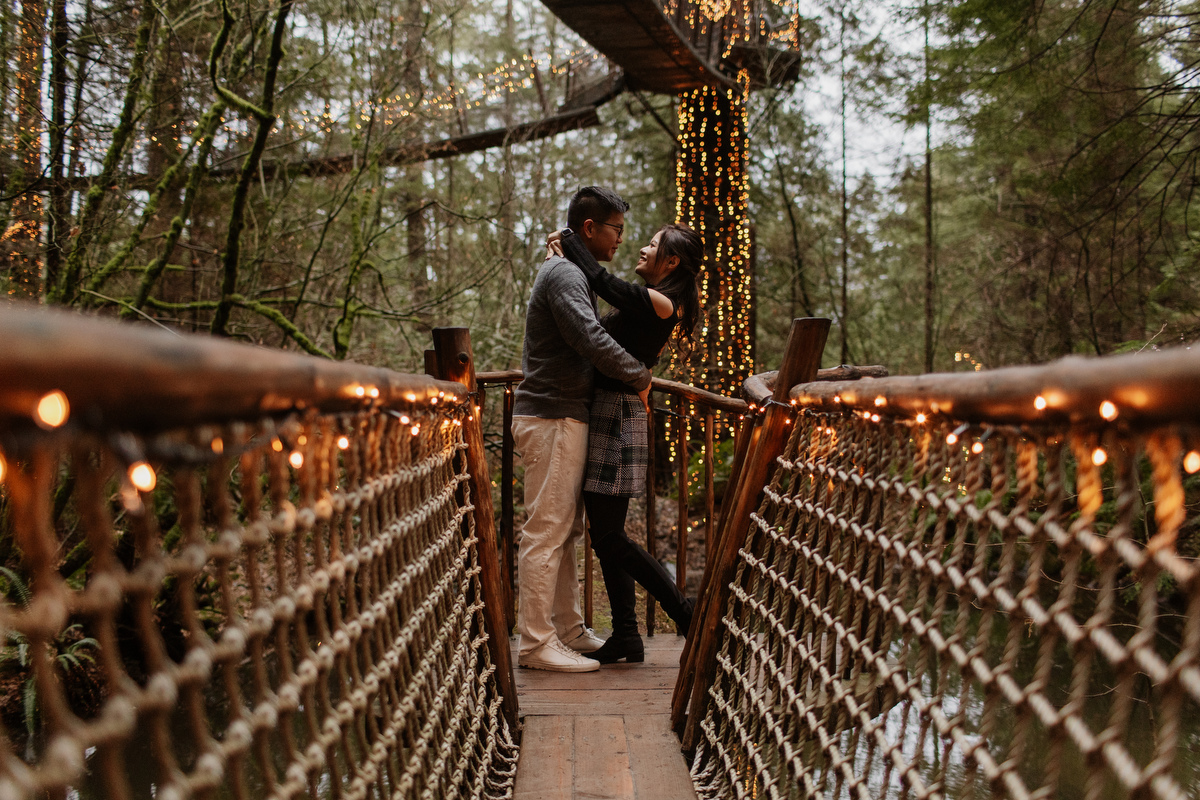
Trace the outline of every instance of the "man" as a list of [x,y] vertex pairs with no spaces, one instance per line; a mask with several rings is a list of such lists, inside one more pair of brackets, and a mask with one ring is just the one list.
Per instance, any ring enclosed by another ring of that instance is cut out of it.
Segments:
[[[525,464],[525,503],[527,516],[518,553],[520,594],[517,630],[521,637],[518,666],[564,672],[584,672],[598,670],[599,662],[584,656],[604,644],[585,626],[579,607],[576,548],[583,538],[582,486],[587,458],[589,405],[591,400],[593,368],[634,387],[646,400],[652,376],[647,368],[617,344],[599,324],[596,298],[578,266],[556,255],[541,265],[533,286],[527,314],[522,363],[524,378],[516,389],[512,432]],[[622,239],[627,203],[613,191],[599,187],[582,187],[571,200],[566,221],[598,261],[611,261]]]

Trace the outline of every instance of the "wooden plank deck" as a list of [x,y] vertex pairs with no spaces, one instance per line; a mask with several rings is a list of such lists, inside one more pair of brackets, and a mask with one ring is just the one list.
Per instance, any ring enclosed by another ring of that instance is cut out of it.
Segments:
[[[647,660],[641,664],[603,665],[598,673],[568,674],[516,668],[516,678],[524,727],[513,800],[695,800],[696,796],[679,742],[669,725],[670,703],[684,638],[663,634],[644,638]],[[512,651],[515,664],[517,648],[514,640]]]

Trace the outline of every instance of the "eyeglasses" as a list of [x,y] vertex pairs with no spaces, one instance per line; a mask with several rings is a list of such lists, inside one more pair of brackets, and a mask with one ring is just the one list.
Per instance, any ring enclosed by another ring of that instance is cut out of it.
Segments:
[[610,227],[616,230],[619,237],[623,236],[624,226],[622,225],[617,225],[610,223],[599,223],[602,225]]

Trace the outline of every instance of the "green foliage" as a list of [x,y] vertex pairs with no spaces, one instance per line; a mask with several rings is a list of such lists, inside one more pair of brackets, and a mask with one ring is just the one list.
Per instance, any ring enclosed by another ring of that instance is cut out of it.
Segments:
[[[33,672],[31,644],[25,635],[17,631],[10,630],[5,632],[5,643],[0,649],[0,669],[13,669],[26,676],[22,682],[21,690],[22,712],[27,734],[31,737],[35,734],[40,716],[37,703],[37,687]],[[63,629],[51,644],[51,653],[57,667],[65,677],[94,661],[93,651],[100,646],[96,639],[82,635],[82,625],[74,623]],[[0,566],[0,575],[6,580],[2,592],[8,601],[26,609],[32,598],[27,582],[11,568]]]

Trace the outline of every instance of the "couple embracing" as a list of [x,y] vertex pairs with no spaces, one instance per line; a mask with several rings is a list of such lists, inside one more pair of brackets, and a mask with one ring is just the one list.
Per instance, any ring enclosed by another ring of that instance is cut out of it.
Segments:
[[[549,254],[535,278],[527,314],[522,363],[524,378],[516,390],[512,431],[525,465],[525,503],[527,515],[518,552],[520,594],[517,629],[521,637],[518,666],[564,672],[592,672],[602,663],[643,661],[644,653],[635,612],[634,580],[643,585],[661,604],[683,634],[690,626],[694,601],[682,595],[664,568],[624,532],[629,499],[643,492],[647,465],[647,411],[652,369],[672,334],[690,339],[699,308],[696,280],[704,252],[699,236],[687,226],[665,224],[641,250],[636,272],[646,285],[626,282],[607,272],[599,262],[610,262],[622,240],[627,203],[611,190],[594,186],[581,188],[570,201],[566,228],[548,239]],[[613,634],[604,642],[585,626],[580,610],[575,552],[583,539],[585,508],[591,527],[591,546],[599,559],[612,610]],[[613,307],[601,320],[597,312],[597,294]]]

